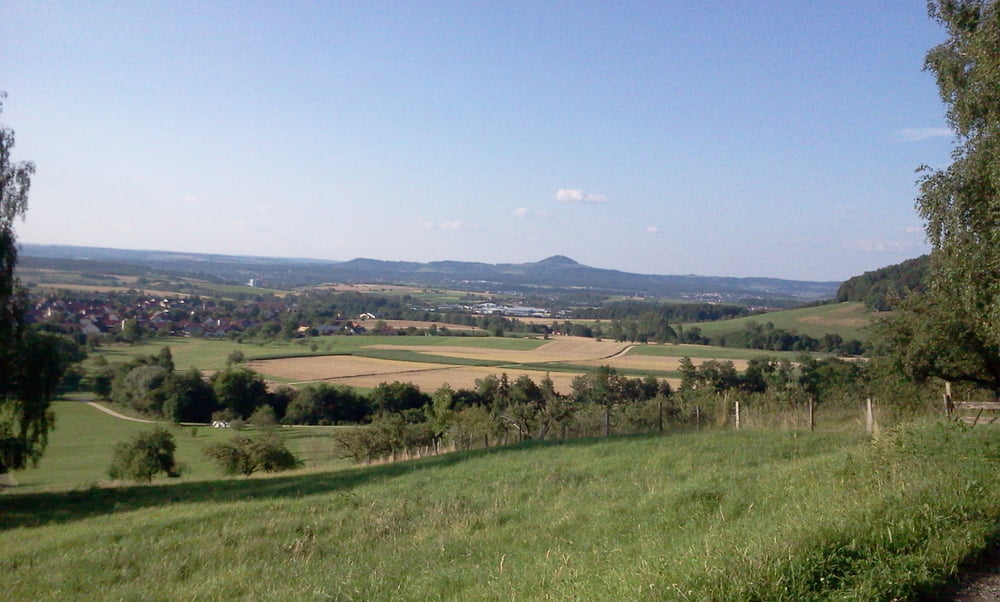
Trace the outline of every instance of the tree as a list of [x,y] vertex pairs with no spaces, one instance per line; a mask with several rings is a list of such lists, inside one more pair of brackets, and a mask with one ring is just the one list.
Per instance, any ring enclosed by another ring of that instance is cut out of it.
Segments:
[[217,406],[214,391],[204,379],[198,370],[192,367],[187,372],[173,373],[168,375],[162,385],[162,413],[164,417],[175,422],[195,422],[202,423],[209,422],[212,414]]
[[[26,213],[31,180],[35,167],[32,162],[13,162],[10,155],[16,141],[13,130],[0,124],[0,474],[23,468],[39,459],[47,444],[48,433],[54,425],[54,415],[48,410],[51,400],[68,364],[51,333],[37,332],[30,328],[25,319],[28,303],[27,293],[15,276],[17,253],[14,221]],[[0,92],[0,114],[7,94]]]
[[218,405],[232,409],[239,417],[244,419],[250,416],[258,405],[261,405],[267,401],[267,384],[260,375],[250,370],[243,368],[226,370],[216,373],[212,380],[212,385]]
[[911,374],[984,384],[1000,395],[1000,51],[1000,0],[935,0],[928,3],[929,15],[947,30],[948,40],[927,52],[924,68],[934,73],[956,140],[952,164],[944,170],[923,169],[917,208],[923,219],[932,248],[926,294],[912,296],[882,332],[900,362]]
[[224,474],[232,475],[241,474],[248,476],[258,471],[275,472],[290,470],[302,466],[302,462],[288,449],[279,435],[270,431],[262,436],[253,437],[238,435],[228,442],[215,443],[205,448],[204,454],[217,465]]
[[155,474],[162,472],[171,477],[179,476],[175,463],[174,454],[176,447],[172,434],[162,427],[157,427],[151,431],[139,433],[134,439],[117,443],[113,448],[112,463],[108,471],[109,476],[114,479],[124,479],[150,481]]

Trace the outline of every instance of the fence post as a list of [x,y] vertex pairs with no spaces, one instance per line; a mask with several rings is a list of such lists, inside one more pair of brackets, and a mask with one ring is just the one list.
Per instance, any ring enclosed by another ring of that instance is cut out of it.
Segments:
[[664,433],[663,412],[663,401],[662,397],[658,399],[658,429],[660,434]]
[[698,430],[700,430],[701,422],[700,404],[695,406],[696,426]]
[[870,397],[866,401],[866,431],[869,435],[873,434],[874,430],[874,417],[873,412],[872,401]]
[[735,403],[735,426],[736,430],[740,430],[741,423],[740,416],[740,402],[738,399]]
[[946,381],[945,384],[944,402],[945,406],[946,417],[951,418],[954,410],[954,405],[952,397],[951,386],[950,382]]
[[814,431],[815,427],[814,409],[814,399],[810,396],[808,399],[808,415],[809,427],[810,431]]

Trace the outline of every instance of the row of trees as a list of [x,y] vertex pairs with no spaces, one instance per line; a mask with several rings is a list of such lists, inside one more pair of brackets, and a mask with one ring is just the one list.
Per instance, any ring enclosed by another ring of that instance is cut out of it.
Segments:
[[[262,433],[255,436],[240,433],[227,442],[218,442],[211,444],[204,449],[205,456],[214,462],[223,474],[248,476],[256,472],[277,472],[302,467],[302,462],[287,449],[284,442],[274,429],[265,425]],[[118,442],[113,448],[111,464],[108,469],[108,474],[112,479],[149,481],[161,472],[168,477],[175,478],[181,476],[182,468],[175,460],[176,443],[172,433],[159,425],[150,431],[140,432],[129,440]]]

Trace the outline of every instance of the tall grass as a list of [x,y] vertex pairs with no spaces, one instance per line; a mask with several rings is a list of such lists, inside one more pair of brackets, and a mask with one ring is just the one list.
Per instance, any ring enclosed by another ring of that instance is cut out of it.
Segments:
[[996,541],[1000,528],[1000,444],[995,432],[933,423],[887,432],[873,442],[854,434],[787,431],[713,431],[661,437],[625,437],[474,451],[385,466],[292,476],[0,497],[0,576],[11,599],[101,598],[126,599],[472,599],[865,600],[907,599],[941,586],[963,559]]

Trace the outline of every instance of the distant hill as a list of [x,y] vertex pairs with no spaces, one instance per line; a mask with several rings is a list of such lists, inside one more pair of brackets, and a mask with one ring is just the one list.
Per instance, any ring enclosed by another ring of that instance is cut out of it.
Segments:
[[891,297],[895,295],[903,296],[910,291],[923,291],[929,267],[929,255],[925,255],[856,276],[844,282],[837,291],[837,301],[861,301],[870,309],[882,311],[890,309]]
[[237,256],[65,246],[23,244],[21,252],[23,258],[35,257],[145,266],[177,273],[218,278],[234,282],[254,281],[264,287],[286,289],[331,282],[348,283],[393,283],[476,291],[506,292],[530,295],[546,294],[551,291],[582,290],[601,294],[783,306],[833,298],[840,283],[788,280],[769,278],[745,278],[640,274],[585,266],[568,257],[557,255],[534,263],[506,264],[454,261],[441,261],[422,263],[359,258],[344,262],[308,259]]

